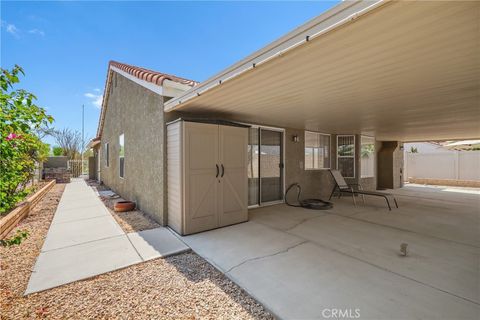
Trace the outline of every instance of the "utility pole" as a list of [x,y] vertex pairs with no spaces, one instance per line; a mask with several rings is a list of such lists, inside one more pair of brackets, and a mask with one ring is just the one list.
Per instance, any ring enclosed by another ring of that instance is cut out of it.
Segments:
[[85,145],[84,142],[84,104],[82,104],[82,138],[81,155],[81,173],[83,176],[83,169],[84,145]]

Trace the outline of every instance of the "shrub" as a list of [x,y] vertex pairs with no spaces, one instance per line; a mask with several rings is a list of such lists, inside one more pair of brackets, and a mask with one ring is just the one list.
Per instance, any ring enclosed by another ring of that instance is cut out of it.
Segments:
[[58,146],[54,146],[53,149],[53,155],[56,156],[62,156],[64,153],[63,148],[62,148]]
[[17,231],[14,236],[1,240],[0,241],[0,245],[5,246],[3,247],[8,247],[21,244],[21,242],[27,238],[29,234],[28,230],[17,230]]
[[34,103],[36,98],[33,94],[21,89],[15,89],[14,84],[19,83],[19,75],[24,73],[21,67],[16,65],[11,71],[1,69],[0,78],[0,151],[0,215],[5,213],[26,196],[26,186],[33,176],[36,163],[43,160],[48,153],[48,149],[35,133],[46,127],[53,122],[53,118],[46,114],[45,110]]

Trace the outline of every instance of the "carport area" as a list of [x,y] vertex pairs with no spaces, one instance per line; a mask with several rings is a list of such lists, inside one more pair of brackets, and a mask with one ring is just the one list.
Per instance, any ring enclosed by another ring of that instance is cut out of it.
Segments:
[[[227,275],[278,317],[288,319],[332,318],[332,312],[348,312],[352,316],[359,314],[361,319],[478,319],[480,314],[479,271],[480,247],[479,221],[480,191],[473,189],[448,188],[408,185],[404,188],[388,191],[395,193],[401,207],[388,212],[382,199],[368,198],[367,203],[354,207],[351,198],[334,199],[335,206],[332,210],[318,211],[292,207],[282,204],[250,210],[250,222],[185,237],[182,238],[191,248]],[[400,253],[400,243],[408,243],[408,254],[405,258]]]
[[[262,145],[261,129],[258,153],[254,143],[249,142],[250,154],[259,154],[259,171],[252,170],[248,179],[277,177],[279,186],[287,187],[298,182],[303,189],[302,197],[327,199],[332,189],[332,179],[327,169],[338,169],[349,183],[358,183],[367,190],[393,189],[400,207],[389,212],[382,198],[368,197],[366,205],[353,206],[351,196],[335,200],[333,210],[316,211],[292,207],[282,204],[250,210],[249,222],[182,238],[190,247],[217,267],[281,319],[338,318],[385,319],[480,319],[479,278],[480,239],[479,224],[480,195],[478,191],[403,185],[403,142],[473,139],[480,136],[479,82],[480,77],[479,2],[420,1],[344,1],[337,6],[177,97],[164,102],[166,115],[225,119],[284,130],[283,141],[276,150],[277,161],[275,174],[266,175],[268,166],[262,163],[274,143]],[[401,243],[409,244],[407,257],[400,254]],[[256,157],[250,156],[248,165],[254,168]],[[371,167],[362,161],[369,157],[372,153]],[[363,144],[362,137],[370,138],[371,142]],[[361,172],[370,167],[371,173]]]

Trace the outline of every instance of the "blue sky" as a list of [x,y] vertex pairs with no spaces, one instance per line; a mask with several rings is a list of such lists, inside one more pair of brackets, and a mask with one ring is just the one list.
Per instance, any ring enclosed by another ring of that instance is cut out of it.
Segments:
[[[104,87],[108,61],[115,60],[199,81],[204,80],[335,5],[339,1],[313,2],[107,2],[11,2],[1,1],[1,68],[10,68],[15,64],[22,66],[27,76],[23,79],[20,86],[38,95],[38,105],[46,107],[49,113],[55,117],[55,128],[81,129],[81,105],[85,104],[85,132],[88,137],[95,137],[100,110],[99,106]],[[50,137],[47,142],[54,143]]]

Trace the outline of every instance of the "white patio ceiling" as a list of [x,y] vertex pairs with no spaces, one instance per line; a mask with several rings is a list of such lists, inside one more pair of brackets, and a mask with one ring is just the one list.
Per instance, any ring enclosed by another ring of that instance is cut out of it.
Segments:
[[[206,90],[202,84],[165,104],[165,111],[177,110],[189,113],[209,113],[242,121],[293,128],[302,128],[334,133],[362,133],[376,136],[378,140],[398,140],[409,141],[477,138],[480,134],[480,2],[392,2],[383,4],[352,21],[336,28],[236,76],[225,79],[224,73],[207,81],[211,83],[217,80],[217,85]],[[224,80],[218,85],[218,80]]]

